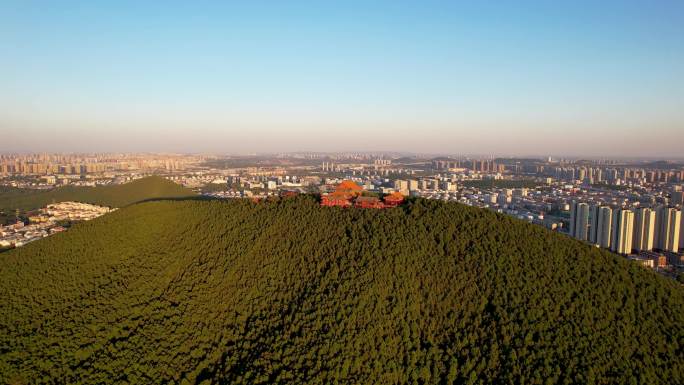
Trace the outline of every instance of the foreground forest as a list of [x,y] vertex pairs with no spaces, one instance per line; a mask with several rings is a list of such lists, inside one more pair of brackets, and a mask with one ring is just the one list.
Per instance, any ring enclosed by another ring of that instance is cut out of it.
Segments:
[[396,209],[380,210],[322,208],[309,195],[275,202],[228,201],[157,201],[133,205],[91,221],[75,225],[71,230],[0,255],[0,383],[27,384],[467,384],[684,384],[684,288],[613,254],[495,213],[457,204],[418,200]]
[[0,187],[0,211],[13,218],[15,211],[25,212],[44,207],[51,203],[66,201],[75,201],[111,207],[121,207],[144,200],[162,198],[176,198],[192,196],[193,192],[179,185],[159,176],[151,176],[123,184],[93,187],[71,186],[58,187],[48,190],[36,190],[7,187]]

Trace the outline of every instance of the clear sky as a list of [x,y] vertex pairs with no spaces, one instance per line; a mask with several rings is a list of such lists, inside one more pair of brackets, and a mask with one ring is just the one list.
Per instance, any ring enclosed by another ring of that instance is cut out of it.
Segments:
[[181,1],[48,1],[4,0],[0,2],[0,151],[174,151],[179,152],[366,151],[387,150],[465,154],[633,156],[684,157],[684,1],[395,1]]

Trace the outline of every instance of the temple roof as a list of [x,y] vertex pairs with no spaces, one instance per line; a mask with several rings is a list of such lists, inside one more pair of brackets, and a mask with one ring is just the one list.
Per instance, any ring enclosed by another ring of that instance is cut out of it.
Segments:
[[379,202],[379,200],[377,197],[365,196],[361,196],[356,199],[356,202],[368,202],[370,203]]
[[385,197],[385,201],[402,201],[404,198],[403,194],[402,194],[399,192],[395,192]]
[[345,180],[339,184],[336,189],[336,191],[361,191],[362,189],[359,185],[352,181],[348,180]]

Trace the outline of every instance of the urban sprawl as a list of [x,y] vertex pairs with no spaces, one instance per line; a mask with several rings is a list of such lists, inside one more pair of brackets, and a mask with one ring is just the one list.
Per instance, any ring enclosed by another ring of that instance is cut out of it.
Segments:
[[[348,205],[340,197],[347,193],[338,188],[343,181],[345,189],[359,190],[354,206],[359,207],[394,207],[404,196],[451,201],[492,210],[557,231],[625,256],[666,275],[672,275],[684,268],[684,225],[681,211],[684,204],[684,165],[662,161],[551,158],[535,159],[451,156],[440,157],[393,153],[288,153],[286,154],[228,156],[167,154],[0,154],[0,185],[32,189],[50,189],[65,185],[92,186],[123,183],[149,175],[160,175],[209,197],[261,199],[288,194],[309,193],[320,194],[323,205]],[[15,247],[27,242],[20,235],[32,240],[64,229],[57,225],[66,212],[93,213],[72,220],[88,219],[106,212],[107,208],[64,202],[65,206],[47,207],[36,213],[28,213],[0,229],[0,246],[13,238]]]

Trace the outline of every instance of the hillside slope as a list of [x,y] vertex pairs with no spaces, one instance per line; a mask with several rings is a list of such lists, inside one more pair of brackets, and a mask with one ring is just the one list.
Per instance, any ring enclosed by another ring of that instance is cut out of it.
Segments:
[[309,196],[257,205],[248,201],[165,201],[136,204],[89,222],[77,224],[69,231],[0,255],[0,383],[145,384],[331,384],[622,383],[664,384],[684,383],[684,291],[681,286],[609,253],[507,217],[461,205],[419,200],[399,209],[375,210],[321,208]]
[[0,210],[11,213],[15,210],[27,211],[44,207],[49,203],[65,201],[76,201],[112,207],[121,207],[144,200],[160,198],[176,198],[192,196],[193,192],[179,185],[159,176],[150,176],[127,183],[118,185],[100,186],[94,187],[68,186],[60,187],[50,190],[6,189],[0,192]]

